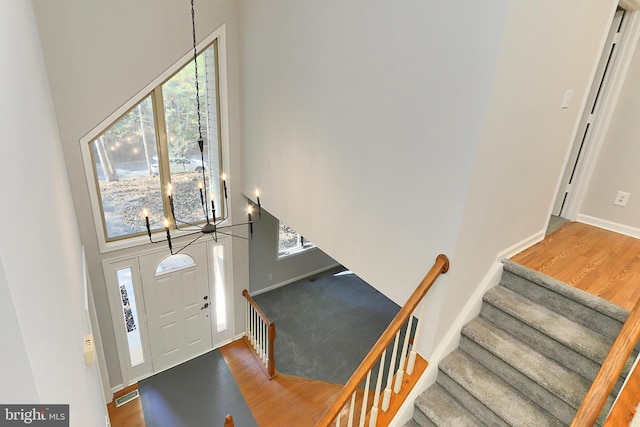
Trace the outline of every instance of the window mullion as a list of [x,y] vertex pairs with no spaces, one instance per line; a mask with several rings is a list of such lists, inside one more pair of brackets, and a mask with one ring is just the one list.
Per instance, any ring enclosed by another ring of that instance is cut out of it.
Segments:
[[168,143],[167,139],[166,124],[164,113],[164,104],[163,100],[162,87],[158,86],[152,93],[152,101],[154,116],[158,158],[159,175],[161,184],[161,188],[163,211],[164,217],[168,219],[171,227],[175,227],[171,213],[169,204],[167,203],[168,197],[168,186],[171,182],[171,175],[169,165]]

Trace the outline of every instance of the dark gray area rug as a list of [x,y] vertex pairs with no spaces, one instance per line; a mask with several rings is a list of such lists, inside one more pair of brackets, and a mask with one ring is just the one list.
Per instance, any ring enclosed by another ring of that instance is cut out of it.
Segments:
[[276,325],[275,359],[277,372],[344,385],[399,310],[399,306],[355,275],[351,274],[334,276],[339,270],[334,269],[316,276],[287,285],[254,297],[257,303]]
[[206,354],[139,382],[139,388],[146,425],[150,427],[187,427],[222,426],[227,413],[233,415],[236,426],[249,427],[257,425],[240,391],[219,350],[215,350]]

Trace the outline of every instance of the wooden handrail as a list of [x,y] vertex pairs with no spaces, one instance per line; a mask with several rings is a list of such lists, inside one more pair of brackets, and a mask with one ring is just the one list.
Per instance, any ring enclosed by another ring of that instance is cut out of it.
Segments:
[[224,427],[234,427],[235,425],[233,418],[230,414],[226,416],[224,423]]
[[242,292],[242,294],[254,308],[259,315],[265,322],[265,323],[270,324],[272,323],[268,317],[257,304],[254,299],[250,296],[249,292],[245,289]]
[[249,294],[248,290],[244,289],[241,294],[243,295],[258,314],[267,326],[267,331],[269,343],[268,358],[268,365],[266,366],[266,370],[269,378],[273,378],[276,374],[275,366],[274,349],[274,344],[276,332],[275,325],[268,317]]
[[627,318],[602,365],[573,420],[571,427],[580,427],[593,426],[597,420],[613,388],[637,342],[640,337],[640,300],[638,300]]
[[397,334],[410,317],[440,274],[446,273],[449,268],[449,261],[446,255],[439,254],[433,266],[407,301],[397,314],[366,356],[347,382],[336,399],[323,415],[316,425],[316,427],[328,427],[330,423],[334,421],[341,411],[344,406],[375,364],[385,350],[394,339]]

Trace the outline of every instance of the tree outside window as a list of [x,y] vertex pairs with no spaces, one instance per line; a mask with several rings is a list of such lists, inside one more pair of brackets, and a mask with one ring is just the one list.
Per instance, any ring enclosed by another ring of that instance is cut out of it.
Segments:
[[189,222],[198,222],[203,220],[198,187],[202,180],[202,169],[205,169],[208,189],[219,209],[217,214],[224,215],[220,202],[221,147],[219,133],[219,117],[217,44],[215,41],[198,55],[199,92],[203,138],[205,143],[203,164],[198,146],[198,123],[193,59],[170,78],[155,89],[90,143],[95,178],[100,204],[105,240],[110,241],[145,234],[146,228],[142,213],[143,209],[148,209],[151,228],[155,230],[163,229],[163,217],[168,217],[167,194],[169,183],[172,187],[177,217]]
[[278,249],[279,257],[285,257],[315,247],[315,245],[293,229],[280,220],[279,223],[279,244]]

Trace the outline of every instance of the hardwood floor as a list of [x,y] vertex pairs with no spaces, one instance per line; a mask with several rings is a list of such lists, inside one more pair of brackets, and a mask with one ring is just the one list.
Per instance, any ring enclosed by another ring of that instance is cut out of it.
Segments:
[[564,225],[537,244],[514,256],[512,260],[568,284],[603,298],[631,310],[640,295],[640,240],[585,224],[575,222],[571,222]]
[[[239,388],[257,423],[261,427],[302,426],[313,426],[333,401],[341,389],[341,385],[332,384],[284,375],[280,374],[272,380],[268,379],[261,367],[243,340],[238,340],[221,348],[222,355],[237,383]],[[138,398],[116,409],[114,401],[108,407],[112,427],[145,427],[141,399]],[[118,393],[116,397],[129,392],[138,386],[134,385]]]
[[146,427],[142,406],[141,399],[137,398],[117,408],[115,404],[115,399],[138,388],[137,383],[120,391],[114,395],[114,401],[108,404],[107,407],[112,427]]
[[320,417],[333,401],[343,386],[279,374],[271,380],[268,379],[254,356],[243,340],[238,340],[222,348],[222,354],[242,393],[258,425],[267,427],[292,426],[313,426]]

